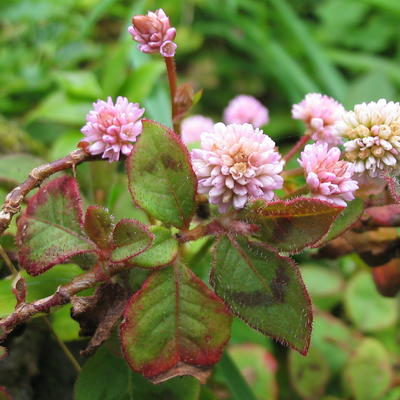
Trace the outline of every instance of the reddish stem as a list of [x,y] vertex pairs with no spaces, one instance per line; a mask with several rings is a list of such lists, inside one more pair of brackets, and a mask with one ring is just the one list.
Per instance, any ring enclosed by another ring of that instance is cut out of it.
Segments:
[[307,135],[302,136],[289,152],[282,158],[287,162],[302,149],[305,144],[310,140],[310,135],[306,134]]
[[179,134],[179,125],[176,121],[177,113],[176,97],[177,83],[177,78],[175,62],[174,57],[164,57],[165,62],[166,66],[169,84],[170,91],[171,105],[171,114],[172,118],[173,126],[175,133]]

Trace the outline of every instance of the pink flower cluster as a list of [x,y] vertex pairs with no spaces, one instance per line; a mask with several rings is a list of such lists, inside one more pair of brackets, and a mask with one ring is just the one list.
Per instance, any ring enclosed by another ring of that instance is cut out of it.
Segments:
[[222,123],[216,123],[212,131],[201,134],[201,149],[194,149],[191,154],[193,167],[198,179],[198,189],[200,194],[208,194],[210,203],[218,205],[220,212],[224,213],[232,206],[236,209],[242,209],[250,198],[262,198],[270,201],[274,196],[274,190],[282,188],[283,180],[280,174],[284,164],[279,153],[275,149],[275,143],[260,130],[249,124],[236,124],[226,125]]
[[268,123],[269,117],[268,109],[261,104],[257,99],[251,96],[247,95],[238,95],[230,101],[228,105],[224,111],[224,122],[227,124],[231,124],[236,123],[240,124],[249,123],[258,128]]
[[346,202],[354,199],[353,192],[358,189],[358,185],[357,181],[351,179],[354,172],[354,164],[345,161],[339,160],[341,153],[339,148],[335,147],[329,148],[327,143],[313,143],[315,144],[306,145],[304,150],[301,154],[301,158],[298,160],[300,164],[304,169],[307,183],[311,189],[313,197],[321,199],[340,206],[347,206]]
[[293,105],[292,110],[292,117],[295,119],[299,119],[304,121],[307,127],[306,134],[310,134],[313,140],[327,143],[334,146],[341,144],[341,138],[337,131],[335,124],[340,118],[344,110],[343,106],[331,97],[317,93],[311,93],[306,95],[304,99],[298,104]]
[[176,35],[176,29],[170,26],[170,22],[168,17],[162,9],[159,9],[154,12],[149,11],[146,15],[137,15],[132,18],[132,26],[128,27],[128,32],[132,35],[133,39],[139,43],[138,47],[141,52],[146,53],[160,53],[165,57],[173,57],[175,53],[177,46],[173,41]]
[[114,106],[112,98],[108,97],[107,101],[99,100],[93,104],[94,109],[87,114],[87,122],[81,130],[86,137],[80,141],[87,146],[87,150],[90,154],[95,155],[103,153],[103,158],[108,158],[110,162],[119,160],[120,153],[128,156],[131,152],[133,147],[132,143],[136,141],[137,136],[142,132],[142,125],[141,118],[145,110],[136,103],[130,103],[126,97],[118,97]]
[[188,117],[183,120],[181,126],[181,135],[183,142],[187,145],[196,142],[200,140],[200,136],[202,132],[208,132],[212,131],[214,124],[212,119],[205,117],[201,115],[194,115],[189,117]]

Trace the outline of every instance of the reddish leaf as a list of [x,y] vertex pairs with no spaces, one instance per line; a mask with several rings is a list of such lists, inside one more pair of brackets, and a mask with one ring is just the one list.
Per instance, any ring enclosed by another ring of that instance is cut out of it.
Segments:
[[72,177],[62,177],[53,180],[41,189],[29,200],[27,208],[18,222],[17,240],[20,248],[19,253],[19,261],[21,266],[27,270],[29,274],[34,275],[40,274],[55,265],[65,261],[71,257],[79,254],[97,251],[94,243],[87,238],[83,231],[82,211],[81,200],[77,183]]
[[2,386],[0,386],[0,400],[12,400],[12,398],[6,388]]
[[218,295],[226,301],[233,313],[249,325],[259,331],[289,345],[303,354],[307,353],[309,345],[312,325],[312,315],[311,302],[296,264],[290,258],[281,256],[273,249],[259,243],[249,242],[239,235],[236,239],[224,236],[218,240],[214,249],[213,266],[211,274],[211,283]]
[[371,218],[374,223],[379,226],[400,226],[400,204],[392,204],[388,205],[375,207],[370,207],[365,210],[367,215]]
[[89,206],[86,213],[84,225],[84,228],[89,238],[101,249],[105,249],[109,248],[112,238],[112,234],[114,227],[113,219],[106,208],[99,206]]
[[240,213],[240,217],[246,222],[258,226],[258,232],[254,235],[264,242],[282,251],[293,253],[297,253],[306,247],[311,246],[317,242],[326,234],[337,217],[343,209],[343,207],[335,206],[329,203],[316,199],[306,198],[296,198],[287,201],[277,200],[279,201],[269,202],[259,199],[252,202]]
[[120,332],[122,348],[126,359],[133,370],[139,372],[154,382],[159,382],[178,375],[191,375],[203,381],[206,377],[208,368],[219,360],[223,349],[229,338],[230,332],[231,316],[223,302],[198,278],[189,269],[183,265],[174,264],[174,266],[154,272],[145,282],[142,287],[131,299],[126,309]]
[[115,247],[111,255],[111,262],[124,262],[142,253],[150,247],[154,239],[153,233],[143,224],[133,219],[124,219],[119,221],[113,232],[113,243]]
[[153,121],[143,120],[143,130],[127,163],[127,170],[129,178],[129,188],[135,203],[159,220],[179,228],[187,228],[196,210],[195,196],[197,180],[191,166],[190,159],[187,149],[174,132],[164,126]]
[[390,297],[395,297],[400,290],[400,258],[395,258],[385,264],[378,267],[373,268],[372,272],[375,284],[378,290],[383,296]]

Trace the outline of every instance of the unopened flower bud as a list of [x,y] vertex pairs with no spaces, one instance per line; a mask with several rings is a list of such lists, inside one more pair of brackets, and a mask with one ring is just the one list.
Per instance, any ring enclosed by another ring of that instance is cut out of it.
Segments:
[[173,57],[175,53],[177,46],[173,41],[176,35],[176,29],[170,26],[170,22],[168,17],[162,9],[159,9],[154,12],[149,11],[147,15],[137,15],[132,18],[132,26],[128,27],[128,32],[131,34],[133,39],[139,43],[138,49],[144,53],[159,53],[165,57]]

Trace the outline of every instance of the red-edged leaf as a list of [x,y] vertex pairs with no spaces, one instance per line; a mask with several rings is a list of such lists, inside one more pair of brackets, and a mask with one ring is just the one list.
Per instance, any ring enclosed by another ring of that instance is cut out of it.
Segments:
[[330,227],[328,232],[320,241],[313,245],[313,247],[319,247],[334,239],[338,237],[348,230],[360,219],[363,213],[364,209],[364,203],[361,199],[357,198],[352,201],[347,204],[347,205],[334,221]]
[[180,375],[192,375],[200,380],[204,380],[208,368],[219,360],[223,349],[229,338],[230,334],[231,315],[222,301],[198,278],[186,266],[174,264],[174,266],[154,272],[145,282],[143,286],[131,299],[126,309],[120,333],[123,352],[126,359],[133,370],[139,372],[154,382],[159,382]]
[[400,204],[388,204],[390,205],[370,207],[365,210],[366,213],[376,225],[383,226],[400,226]]
[[112,240],[112,234],[114,227],[113,219],[112,217],[106,208],[99,206],[89,206],[86,212],[84,226],[85,231],[90,239],[101,249],[105,249],[109,248]]
[[123,219],[117,223],[113,232],[113,243],[115,247],[111,255],[111,262],[124,262],[142,253],[150,247],[154,239],[154,235],[152,233],[146,226],[135,220],[131,219]]
[[372,273],[375,284],[378,290],[383,296],[390,297],[395,297],[400,290],[400,258],[396,258],[383,265],[372,269]]
[[166,127],[153,121],[143,120],[143,130],[127,163],[127,170],[129,178],[129,188],[135,203],[155,217],[165,223],[170,224],[178,228],[187,228],[196,209],[195,197],[197,181],[191,166],[187,149],[176,135]]
[[82,210],[81,199],[77,183],[72,177],[62,177],[53,180],[38,191],[29,201],[26,210],[18,221],[17,240],[20,248],[19,253],[19,261],[21,266],[27,270],[29,274],[34,275],[40,274],[53,266],[66,260],[75,255],[96,251],[94,243],[87,238],[83,231]]
[[287,257],[282,257],[273,249],[259,243],[251,242],[240,236],[236,239],[226,236],[219,238],[214,249],[213,266],[211,274],[211,283],[218,295],[226,301],[233,313],[253,328],[282,342],[305,354],[308,350],[313,319],[310,299],[303,282],[299,271],[294,261]]
[[264,242],[282,251],[293,253],[297,253],[306,247],[311,246],[320,240],[328,231],[332,224],[343,209],[343,207],[335,206],[329,203],[317,199],[307,198],[297,198],[285,201],[282,200],[271,202],[259,199],[252,202],[240,213],[240,217],[245,221],[258,227],[258,232],[254,235]]

